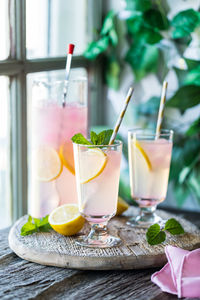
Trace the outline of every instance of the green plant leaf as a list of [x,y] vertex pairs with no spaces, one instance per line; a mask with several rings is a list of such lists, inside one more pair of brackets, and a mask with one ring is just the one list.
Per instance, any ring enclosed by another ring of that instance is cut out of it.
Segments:
[[118,37],[117,33],[115,29],[111,29],[113,30],[110,30],[109,35],[110,41],[111,39],[111,43],[114,47],[115,46],[118,44]]
[[151,45],[132,45],[128,52],[127,53],[125,60],[129,63],[132,68],[137,80],[139,80],[145,76],[147,74],[156,70],[157,66],[158,56],[158,50],[156,46]]
[[169,28],[169,22],[166,16],[163,14],[158,10],[152,8],[146,11],[145,10],[143,17],[145,22],[154,28],[160,29],[161,30],[165,30]]
[[117,60],[111,58],[111,59],[108,60],[106,67],[105,77],[107,85],[111,88],[115,90],[117,90],[119,87],[120,68],[120,66]]
[[98,141],[98,135],[93,131],[90,132],[90,136],[91,142],[95,145],[97,145]]
[[200,140],[197,136],[197,138],[193,137],[195,138],[186,139],[186,141],[182,149],[183,161],[183,166],[189,166],[195,161],[197,156],[199,155],[200,151]]
[[194,60],[187,58],[184,57],[184,59],[187,65],[189,71],[190,70],[197,68],[200,64],[200,61],[196,60]]
[[36,232],[37,232],[37,228],[36,225],[31,222],[27,221],[29,222],[25,223],[21,229],[21,235],[24,236],[32,234]]
[[185,232],[182,226],[181,225],[176,219],[172,218],[168,220],[165,224],[164,230],[166,230],[172,234],[172,235],[176,235],[183,234]]
[[182,143],[181,145],[179,141],[178,145],[175,143],[173,147],[172,155],[172,159],[170,169],[170,175],[169,177],[171,182],[172,180],[178,183],[178,181],[179,175],[182,169],[184,164],[183,163],[183,158]]
[[79,134],[75,134],[71,139],[74,143],[85,145],[92,145],[92,143],[87,140],[81,133],[77,133]]
[[157,115],[158,113],[158,111],[160,103],[160,97],[152,96],[154,97],[152,97],[146,102],[140,104],[138,108],[138,113],[141,114],[145,115],[146,116],[151,116],[155,114]]
[[102,38],[97,41],[93,42],[90,43],[87,48],[83,55],[84,55],[84,57],[90,60],[93,60],[102,53],[106,51],[109,45],[109,37],[107,36],[103,36]]
[[199,171],[200,165],[198,166],[198,170],[193,170],[193,171],[190,175],[187,181],[187,184],[189,188],[193,194],[196,198],[199,203],[200,203],[200,175]]
[[187,137],[188,136],[192,136],[200,133],[200,116],[198,119],[193,122],[191,126],[190,126],[186,132]]
[[184,82],[186,77],[188,73],[188,71],[186,70],[180,69],[176,67],[173,67],[173,68],[176,73],[178,80],[180,86],[184,85]]
[[113,132],[113,130],[111,129],[107,130],[105,130],[99,133],[98,136],[98,145],[108,145]]
[[[119,190],[119,195],[124,199],[130,204],[136,206],[138,206],[138,204],[132,199],[130,191],[129,178],[129,170],[127,169],[125,169],[120,172]],[[123,145],[124,147],[124,144]]]
[[108,34],[110,30],[112,30],[114,26],[114,22],[115,14],[116,14],[112,9],[111,12],[110,10],[104,20],[103,25],[101,30],[100,35],[103,35],[101,36]]
[[162,36],[157,29],[154,29],[149,27],[143,26],[140,30],[137,36],[135,36],[135,42],[138,43],[144,44],[146,43],[152,45],[157,43],[163,38]]
[[189,174],[191,170],[191,168],[189,167],[184,167],[180,173],[179,176],[179,183],[182,184],[185,180]]
[[129,34],[132,35],[133,38],[135,43],[144,44],[144,43],[153,44],[157,43],[163,38],[158,29],[150,26],[144,22],[143,16],[139,14],[134,16],[128,20],[127,21],[127,26]]
[[142,11],[143,12],[151,8],[152,5],[150,0],[126,0],[126,10],[138,11]]
[[142,27],[144,23],[143,21],[142,14],[140,13],[136,13],[136,14],[127,20],[127,27],[129,34],[130,34],[134,36],[135,36],[135,34],[139,32]]
[[[44,217],[36,220],[40,220],[38,221],[40,222],[36,225],[39,227],[41,227],[48,224],[49,223],[48,220],[49,215],[47,215]],[[36,219],[33,220],[35,221]]]
[[181,208],[183,205],[185,201],[189,195],[189,190],[186,184],[184,184],[180,185],[179,183],[174,185],[174,194],[176,201],[178,207]]
[[184,86],[180,87],[173,97],[166,103],[167,108],[168,107],[175,107],[179,109],[179,110],[183,112],[187,109],[197,105],[200,103],[200,86],[190,85],[186,86]]
[[188,73],[187,74],[185,78],[184,83],[186,85],[195,85],[200,86],[200,64],[198,67],[192,70]]
[[188,39],[186,40],[181,40],[182,44],[183,43],[189,44],[191,40],[190,32],[187,32],[189,31],[183,28],[176,28],[172,33],[172,38],[175,39],[181,39],[185,37],[189,36],[189,41]]
[[42,218],[32,218],[30,215],[28,218],[27,224],[26,222],[21,229],[21,235],[24,236],[32,234],[36,232],[47,232],[51,229],[52,229],[48,221],[48,215]]
[[172,33],[172,38],[176,39],[178,38],[182,38],[187,36],[194,31],[197,26],[199,25],[200,21],[200,13],[192,9],[187,9],[189,10],[182,11],[180,12],[172,19],[171,24],[175,29],[174,30]]
[[155,224],[149,227],[147,232],[146,235],[147,241],[150,245],[154,245],[159,244],[165,241],[166,237],[166,236],[165,232],[160,230],[160,226],[157,224]]

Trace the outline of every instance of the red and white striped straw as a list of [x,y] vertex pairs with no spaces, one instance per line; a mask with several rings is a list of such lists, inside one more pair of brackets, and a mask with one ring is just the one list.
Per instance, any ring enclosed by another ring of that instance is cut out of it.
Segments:
[[156,138],[158,138],[160,134],[162,124],[164,113],[165,104],[166,100],[166,95],[168,83],[169,82],[165,81],[163,83],[161,97],[159,110],[157,122],[156,131]]
[[63,98],[62,105],[64,108],[66,103],[67,89],[69,79],[71,64],[73,53],[75,45],[73,44],[69,44],[68,48],[68,52],[67,57],[65,71],[65,82],[63,92]]
[[115,139],[120,126],[126,111],[127,107],[132,96],[134,90],[133,87],[130,87],[127,95],[125,100],[123,108],[117,121],[111,137],[109,143],[109,145],[112,145],[113,144]]

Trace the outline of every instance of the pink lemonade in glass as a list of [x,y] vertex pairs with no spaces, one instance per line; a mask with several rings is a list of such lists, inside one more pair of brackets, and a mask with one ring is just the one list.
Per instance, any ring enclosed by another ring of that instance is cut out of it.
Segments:
[[85,136],[87,135],[87,79],[78,79],[70,82],[65,106],[62,105],[63,89],[63,82],[39,82],[35,83],[32,104],[30,114],[31,123],[30,134],[30,139],[29,190],[29,213],[35,217],[42,217],[49,213],[58,206],[67,203],[77,203],[77,196],[75,180],[75,175],[73,149],[71,138],[75,133],[80,132]]
[[92,229],[88,236],[79,239],[78,243],[84,246],[93,247],[109,247],[119,243],[119,239],[111,236],[107,233],[107,222],[116,214],[117,206],[119,181],[122,144],[120,141],[116,141],[115,144],[102,146],[96,145],[84,145],[74,144],[74,152],[76,175],[76,179],[78,195],[79,210],[81,214],[90,224]]
[[[130,179],[131,193],[132,197],[138,204],[141,209],[141,214],[143,214],[143,220],[140,215],[140,221],[144,223],[149,221],[149,223],[156,222],[156,215],[153,215],[157,205],[165,199],[167,193],[168,181],[172,150],[172,141],[173,131],[162,130],[158,139],[152,131],[144,130],[133,130],[129,132],[128,148],[129,146],[129,161]],[[157,221],[159,221],[158,217]]]

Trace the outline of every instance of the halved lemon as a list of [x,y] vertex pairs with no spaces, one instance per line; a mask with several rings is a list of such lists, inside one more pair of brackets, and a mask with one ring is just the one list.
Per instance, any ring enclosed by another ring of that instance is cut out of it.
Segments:
[[73,152],[73,146],[71,141],[67,141],[60,147],[59,154],[64,166],[74,175],[75,175],[74,159]]
[[120,196],[118,197],[117,210],[116,214],[117,216],[120,215],[129,208],[129,206],[125,200],[123,200]]
[[80,153],[79,162],[79,167],[78,165],[79,172],[80,184],[84,184],[89,182],[98,176],[102,173],[106,165],[107,161],[107,156],[101,149],[97,148],[93,149],[91,148],[84,152]]
[[33,168],[35,172],[36,177],[38,180],[46,182],[51,181],[57,178],[61,174],[63,166],[60,158],[57,152],[54,148],[47,146],[41,146],[35,151],[33,155],[33,159],[32,164],[33,162]]
[[80,215],[79,211],[78,206],[77,204],[66,204],[61,206],[60,206],[53,210],[49,216],[48,220],[52,228],[57,232],[61,234],[66,236],[70,236],[75,234],[79,232],[82,228],[85,222],[84,218]]
[[[145,161],[147,165],[149,170],[152,170],[152,165],[150,160],[144,149],[142,147],[138,141],[133,141],[133,146],[138,150],[142,157]],[[139,157],[139,156],[140,155],[136,156]]]

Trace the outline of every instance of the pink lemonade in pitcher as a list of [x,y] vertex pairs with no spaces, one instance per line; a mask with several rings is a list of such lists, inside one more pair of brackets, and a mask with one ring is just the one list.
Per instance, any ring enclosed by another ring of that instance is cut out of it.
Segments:
[[73,153],[73,146],[70,138],[76,133],[79,132],[86,136],[87,134],[87,79],[81,79],[70,82],[65,106],[62,105],[63,82],[54,82],[49,84],[37,83],[36,89],[39,88],[39,92],[33,93],[33,97],[30,114],[31,124],[30,132],[29,169],[29,213],[34,217],[42,217],[49,213],[58,206],[67,203],[78,203],[77,196],[75,178],[75,173]]

